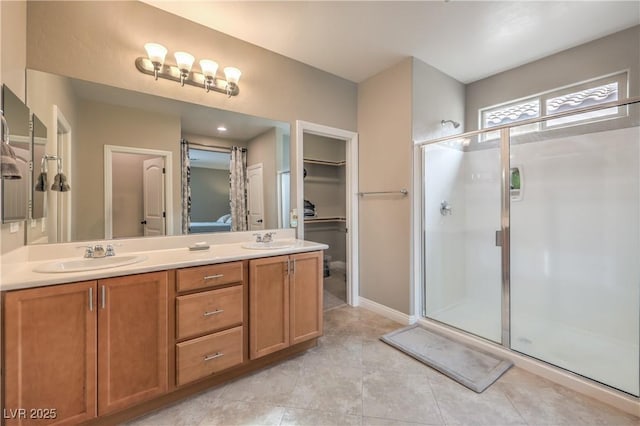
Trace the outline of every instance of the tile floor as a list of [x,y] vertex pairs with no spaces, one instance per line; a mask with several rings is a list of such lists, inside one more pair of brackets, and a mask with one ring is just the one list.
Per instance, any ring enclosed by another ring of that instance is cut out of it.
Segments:
[[332,269],[330,276],[324,278],[323,288],[324,298],[323,302],[325,311],[341,306],[345,305],[347,300],[346,293],[346,276],[344,271],[335,269]]
[[379,341],[378,336],[400,327],[400,325],[364,309],[345,306],[325,312],[325,333],[318,346],[292,359],[227,384],[131,422],[130,426],[193,425],[398,425],[640,425],[639,419],[516,368],[512,368],[497,382],[482,394],[477,394]]

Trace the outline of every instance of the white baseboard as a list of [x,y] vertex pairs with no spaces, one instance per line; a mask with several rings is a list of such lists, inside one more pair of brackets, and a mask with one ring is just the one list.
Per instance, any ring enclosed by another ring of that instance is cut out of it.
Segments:
[[458,341],[510,360],[517,366],[532,373],[580,393],[596,399],[633,415],[640,417],[640,399],[610,388],[574,374],[510,350],[498,345],[464,333],[428,319],[421,318],[416,322],[424,327],[438,332]]
[[392,320],[405,325],[409,325],[414,323],[418,320],[416,316],[411,316],[399,311],[360,296],[358,299],[358,303],[355,305],[366,309]]

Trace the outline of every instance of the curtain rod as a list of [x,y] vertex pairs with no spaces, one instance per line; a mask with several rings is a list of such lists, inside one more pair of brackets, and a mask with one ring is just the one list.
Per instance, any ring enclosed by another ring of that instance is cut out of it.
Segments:
[[230,153],[232,149],[229,147],[218,146],[210,145],[206,145],[197,143],[189,142],[187,139],[186,143],[190,146],[195,146],[204,148],[204,150],[207,150],[217,152],[221,152]]

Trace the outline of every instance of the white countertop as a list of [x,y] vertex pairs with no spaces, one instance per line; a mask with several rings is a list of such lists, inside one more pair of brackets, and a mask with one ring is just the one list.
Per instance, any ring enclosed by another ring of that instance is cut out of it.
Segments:
[[212,244],[208,250],[198,251],[190,251],[187,247],[131,252],[126,255],[141,255],[147,257],[143,261],[133,264],[103,269],[75,272],[53,273],[45,273],[33,272],[36,267],[56,261],[78,260],[82,257],[17,262],[3,265],[1,273],[0,291],[4,291],[91,280],[119,276],[211,264],[313,251],[328,249],[328,245],[324,244],[300,240],[290,240],[293,245],[285,248],[269,249],[247,249],[242,247],[243,243]]

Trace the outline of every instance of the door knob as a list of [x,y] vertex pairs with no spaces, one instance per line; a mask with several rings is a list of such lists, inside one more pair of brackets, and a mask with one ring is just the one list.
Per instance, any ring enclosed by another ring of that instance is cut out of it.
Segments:
[[144,220],[140,222],[141,224],[145,225],[148,223],[146,222],[148,221]]
[[259,223],[263,223],[263,220],[261,219],[259,219],[255,222]]

